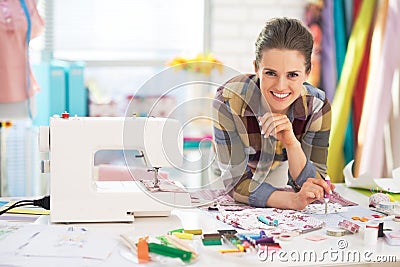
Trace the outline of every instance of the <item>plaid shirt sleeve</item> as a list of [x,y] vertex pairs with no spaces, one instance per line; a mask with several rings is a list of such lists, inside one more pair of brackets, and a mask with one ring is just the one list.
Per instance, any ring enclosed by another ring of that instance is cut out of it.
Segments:
[[[329,102],[322,91],[317,90],[309,85],[307,85],[308,91],[309,91],[307,95],[302,97],[306,99],[306,101],[304,101],[307,111],[310,115],[310,119],[308,120],[305,132],[298,134],[297,135],[307,159],[306,165],[298,177],[294,179],[289,172],[288,177],[289,177],[288,184],[292,186],[295,190],[300,190],[300,188],[307,179],[311,177],[324,178],[327,174],[327,160],[329,143],[329,139],[331,123],[331,107]],[[297,125],[296,120],[293,123],[293,128],[296,134],[297,129]]]
[[[251,206],[264,207],[267,199],[277,189],[269,183],[263,182],[269,171],[269,166],[273,163],[274,148],[274,144],[266,140],[262,140],[261,145],[258,149],[263,151],[258,165],[254,175],[247,166],[250,154],[261,153],[249,144],[256,138],[262,139],[260,135],[258,122],[255,126],[251,118],[255,117],[254,112],[259,109],[259,90],[253,78],[244,74],[236,77],[219,88],[218,88],[213,106],[214,126],[214,138],[216,146],[217,161],[219,170],[221,170],[220,177],[223,181],[228,192],[245,179],[251,179],[247,189],[243,188],[243,193],[248,195],[248,201]],[[257,102],[258,105],[252,105]]]
[[237,127],[239,119],[237,114],[232,110],[232,105],[240,105],[240,102],[230,101],[229,96],[226,95],[226,91],[230,90],[224,90],[224,85],[217,90],[217,92],[213,104],[214,138],[216,149],[218,167],[220,171],[220,176],[224,184],[227,191],[230,191],[239,181],[242,177],[246,176],[246,173],[248,157],[245,152],[245,146],[240,136],[240,131]]

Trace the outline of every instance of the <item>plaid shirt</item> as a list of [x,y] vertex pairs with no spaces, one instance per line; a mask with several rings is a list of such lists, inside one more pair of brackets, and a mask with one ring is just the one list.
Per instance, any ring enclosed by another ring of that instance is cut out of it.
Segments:
[[[272,137],[262,138],[257,118],[265,113],[261,104],[262,95],[259,86],[259,80],[256,75],[239,75],[217,89],[213,105],[214,133],[214,139],[216,144],[217,160],[219,175],[229,191],[244,180],[251,179],[249,189],[249,205],[264,207],[271,193],[278,189],[264,181],[270,171],[280,162],[288,160],[285,148],[281,143]],[[292,124],[293,130],[296,137],[300,142],[307,159],[307,163],[298,177],[292,178],[288,172],[288,182],[295,190],[299,190],[308,177],[325,177],[327,170],[326,164],[328,151],[331,120],[331,109],[330,104],[325,96],[324,92],[305,82],[299,98],[294,101],[288,110],[287,115]]]

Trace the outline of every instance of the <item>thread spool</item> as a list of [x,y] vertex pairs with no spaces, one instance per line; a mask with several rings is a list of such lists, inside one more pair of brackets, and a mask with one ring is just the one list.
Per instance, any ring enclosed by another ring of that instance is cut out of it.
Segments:
[[171,234],[181,239],[188,239],[192,240],[193,238],[193,234],[188,233],[184,233],[174,232]]
[[337,237],[344,236],[346,232],[346,230],[338,228],[329,228],[328,230],[327,228],[326,234],[329,236],[333,236]]
[[269,236],[270,234],[270,236],[278,238],[281,234],[281,232],[277,232],[273,231],[275,232],[270,232]]
[[376,220],[372,221],[371,221],[366,224],[366,228],[373,228],[378,230],[379,228],[379,221],[374,221]]
[[182,232],[191,234],[196,235],[202,235],[202,229],[186,229]]
[[380,222],[378,228],[378,237],[384,237],[384,222]]
[[385,202],[380,202],[378,205],[379,208],[385,210],[389,210],[389,211],[394,209],[395,207],[395,203],[387,201],[383,201]]
[[378,228],[371,228],[373,227],[368,228],[366,227],[364,231],[364,243],[367,244],[373,244],[377,243],[378,235]]
[[279,237],[280,240],[285,241],[289,241],[293,239],[293,235],[292,235],[288,233],[282,233]]

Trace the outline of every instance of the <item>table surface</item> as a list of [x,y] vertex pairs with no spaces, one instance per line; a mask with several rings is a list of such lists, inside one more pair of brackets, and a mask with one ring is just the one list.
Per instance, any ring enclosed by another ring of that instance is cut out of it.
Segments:
[[[309,251],[314,251],[317,259],[312,259],[312,265],[343,265],[361,263],[369,266],[382,265],[382,261],[400,261],[400,246],[389,246],[382,237],[374,244],[365,244],[362,233],[351,234],[340,237],[326,236],[326,228],[301,235],[289,241],[279,241],[282,248],[280,255],[274,254],[275,258],[268,257],[267,262],[261,260],[256,253],[224,254],[218,252],[219,246],[203,246],[198,235],[195,240],[190,241],[200,255],[191,265],[196,266],[214,266],[225,264],[230,266],[257,265],[264,266],[268,264],[287,266],[293,265],[298,266],[310,265]],[[143,236],[148,235],[152,236],[165,235],[168,231],[179,228],[190,229],[202,229],[204,233],[215,233],[217,229],[231,229],[232,227],[214,218],[214,214],[200,209],[175,209],[169,217],[147,218],[136,218],[133,223],[107,223],[79,224],[117,237],[121,234],[127,234],[137,236]],[[87,259],[30,257],[20,256],[3,252],[1,246],[5,246],[0,240],[0,266],[132,266],[136,265],[129,258],[131,254],[124,244],[120,242],[108,259],[104,261]],[[368,207],[368,197],[346,187],[339,183],[335,190],[344,197],[358,203],[364,207]],[[385,228],[396,230],[400,229],[400,223],[389,220],[385,222]],[[316,235],[327,237],[327,239],[318,242],[305,239],[305,237]],[[42,216],[34,223],[41,225],[49,224],[49,216]],[[176,266],[177,261],[167,261],[162,265]],[[295,261],[296,255],[305,255],[306,259]],[[161,266],[159,262],[151,262],[145,266]],[[384,266],[398,266],[400,262],[395,263],[385,263]],[[351,256],[355,253],[360,256],[360,263],[357,256]],[[372,263],[375,259],[380,263]],[[340,247],[345,244],[345,248]],[[324,260],[320,261],[323,256]]]

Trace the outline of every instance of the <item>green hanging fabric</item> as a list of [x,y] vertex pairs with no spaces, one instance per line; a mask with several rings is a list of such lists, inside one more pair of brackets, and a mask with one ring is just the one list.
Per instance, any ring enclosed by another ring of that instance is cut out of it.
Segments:
[[[346,20],[346,8],[345,4],[343,0],[333,0],[334,14],[334,21],[335,43],[336,60],[337,78],[339,82],[342,70],[346,54],[347,45],[348,39],[348,24],[352,21]],[[343,147],[342,146],[343,152],[344,162],[346,163],[354,157],[354,149],[352,125],[351,123],[352,119],[352,111],[350,110],[349,120],[347,122],[345,137]],[[351,0],[346,2],[352,2]]]
[[354,150],[355,145],[354,138],[354,129],[353,124],[354,126],[353,119],[353,109],[354,108],[350,107],[349,117],[346,130],[345,139],[343,148],[344,156],[344,164],[346,164],[353,160],[355,155]]
[[343,177],[344,160],[343,149],[344,141],[347,123],[349,119],[350,109],[352,101],[352,95],[356,78],[359,71],[360,63],[364,54],[365,45],[369,30],[375,5],[375,1],[363,1],[359,15],[356,20],[348,43],[346,57],[343,65],[343,69],[340,78],[336,92],[332,105],[332,123],[330,139],[330,144],[328,158],[328,172],[333,182],[343,182]]
[[[355,158],[355,140],[354,118],[353,108],[351,106],[350,111],[349,118],[346,130],[344,145],[343,149],[344,155],[345,164],[346,164]],[[345,18],[346,38],[346,45],[351,34],[353,23],[356,19],[358,14],[358,10],[353,10],[353,1],[344,1],[343,4]],[[357,9],[360,6],[356,6]]]
[[344,7],[343,0],[334,0],[333,4],[334,26],[335,42],[337,75],[338,80],[339,82],[344,62],[346,54],[347,45],[346,30],[346,25],[345,12]]

